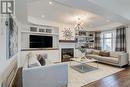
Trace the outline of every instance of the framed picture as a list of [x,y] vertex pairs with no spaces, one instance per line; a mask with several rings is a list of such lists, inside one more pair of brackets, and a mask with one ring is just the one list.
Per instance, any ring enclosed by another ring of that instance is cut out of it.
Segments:
[[7,19],[8,24],[7,27],[8,25],[7,30],[7,37],[8,35],[7,42],[8,42],[7,47],[8,51],[7,54],[7,58],[10,58],[17,54],[18,50],[18,27],[17,27],[15,22],[11,15],[9,15],[9,17]]

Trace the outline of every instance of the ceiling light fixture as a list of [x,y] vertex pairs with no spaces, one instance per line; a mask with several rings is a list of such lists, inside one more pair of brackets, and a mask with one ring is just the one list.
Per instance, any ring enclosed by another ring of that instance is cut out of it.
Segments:
[[45,15],[41,15],[42,18],[45,18]]
[[76,33],[76,35],[80,34],[78,32],[83,29],[82,23],[83,25],[81,18],[82,17],[77,17],[77,23],[74,29],[75,29]]
[[52,1],[49,1],[50,6],[52,3]]

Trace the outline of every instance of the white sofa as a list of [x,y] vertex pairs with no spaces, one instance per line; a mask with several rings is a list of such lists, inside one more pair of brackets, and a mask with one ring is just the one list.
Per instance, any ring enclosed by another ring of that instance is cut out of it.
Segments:
[[27,65],[29,64],[25,64],[25,66],[23,68],[22,75],[23,83],[23,87],[67,87],[68,81],[68,65],[67,63],[61,64],[62,63],[52,64],[48,64],[44,66],[41,66],[37,59],[34,57],[30,59],[29,65],[32,64],[34,64],[32,68],[32,65],[31,68],[28,68]]
[[[99,50],[94,50],[95,51],[97,52],[97,54],[94,54],[91,52],[89,54],[86,55],[87,58],[94,58],[94,59],[97,59],[99,62],[106,63],[106,64],[111,64],[111,65],[119,66],[120,67],[124,66],[123,66],[128,64],[128,53],[124,53],[124,52],[109,52],[110,53],[110,56],[109,57],[101,56],[99,54],[100,51]],[[93,51],[93,50],[92,50]]]

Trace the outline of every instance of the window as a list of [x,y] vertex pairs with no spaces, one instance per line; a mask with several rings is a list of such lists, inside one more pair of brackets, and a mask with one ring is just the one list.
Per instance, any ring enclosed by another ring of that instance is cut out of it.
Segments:
[[101,37],[101,42],[102,50],[113,51],[115,51],[115,45],[116,37],[115,39],[116,35],[116,33],[115,35],[116,31],[105,31],[107,32],[102,32]]

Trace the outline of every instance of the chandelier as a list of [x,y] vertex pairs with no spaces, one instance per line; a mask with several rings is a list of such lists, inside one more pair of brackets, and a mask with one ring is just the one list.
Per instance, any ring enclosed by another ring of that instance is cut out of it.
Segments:
[[79,35],[79,31],[83,30],[82,22],[80,17],[78,17],[77,23],[74,29],[75,29],[76,35]]

